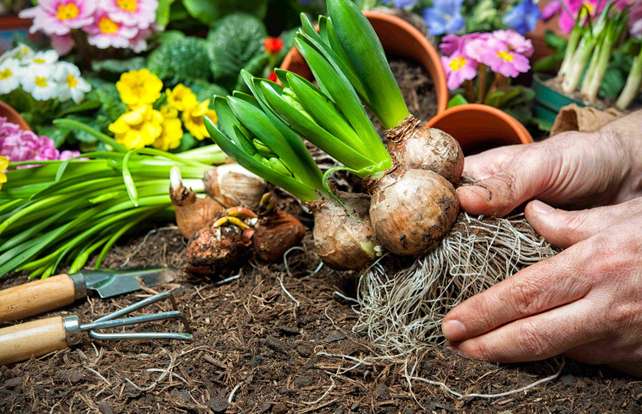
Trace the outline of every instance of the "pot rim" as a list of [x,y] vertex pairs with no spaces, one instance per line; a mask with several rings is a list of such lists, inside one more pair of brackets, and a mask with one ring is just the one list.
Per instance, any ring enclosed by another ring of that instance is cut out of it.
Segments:
[[512,116],[505,112],[497,108],[483,104],[472,103],[470,104],[465,104],[452,107],[441,113],[436,115],[426,123],[426,127],[432,127],[440,121],[454,114],[471,111],[483,112],[486,116],[491,116],[509,125],[515,132],[520,141],[521,144],[529,144],[534,142],[531,134],[522,123]]
[[12,122],[18,125],[22,129],[26,131],[30,131],[30,126],[18,112],[12,107],[4,101],[0,101],[0,116],[6,115],[7,121]]

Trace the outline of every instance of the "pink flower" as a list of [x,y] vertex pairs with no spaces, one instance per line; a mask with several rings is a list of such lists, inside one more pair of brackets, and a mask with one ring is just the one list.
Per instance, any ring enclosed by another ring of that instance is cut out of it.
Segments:
[[475,39],[466,46],[465,51],[481,63],[490,67],[492,71],[499,73],[507,77],[515,77],[530,70],[530,66],[528,58],[512,49],[509,44],[495,37],[491,37],[487,39]]
[[65,55],[71,51],[75,45],[75,42],[73,38],[70,34],[65,35],[51,35],[50,38],[51,44],[58,54]]
[[491,35],[509,45],[510,48],[516,52],[529,57],[533,55],[534,49],[531,40],[527,39],[523,36],[516,32],[512,30],[498,30],[494,32]]
[[138,33],[137,27],[128,26],[123,23],[114,20],[111,15],[106,12],[101,10],[96,13],[94,23],[84,29],[88,34],[88,43],[101,49],[105,49],[110,47],[119,48],[126,48],[130,46],[131,41]]
[[137,34],[130,42],[130,47],[135,53],[139,53],[144,51],[147,49],[148,45],[146,41],[152,34],[154,32],[150,29],[139,30]]
[[630,13],[629,21],[630,31],[631,35],[635,37],[642,37],[642,1],[638,0],[635,4],[631,6]]
[[447,77],[447,85],[450,90],[454,90],[460,87],[463,82],[467,80],[471,80],[475,78],[477,74],[477,63],[472,59],[461,53],[457,52],[449,57],[442,57],[442,64],[445,70]]
[[60,36],[68,34],[71,29],[78,29],[93,22],[93,15],[96,9],[96,1],[74,0],[40,0],[37,6],[24,10],[20,14],[20,18],[33,18],[33,23],[30,29],[31,33],[41,31],[49,35],[56,35]]
[[100,0],[101,7],[108,13],[113,20],[129,26],[134,26],[140,29],[146,29],[151,27],[155,21],[158,2],[157,0]]
[[550,19],[561,11],[561,9],[562,5],[560,0],[552,0],[545,5],[542,10],[542,19],[546,21]]
[[[61,153],[56,149],[52,140],[45,136],[38,136],[31,131],[25,131],[20,129],[18,125],[8,122],[6,118],[0,116],[0,155],[6,157],[13,162],[37,160],[55,160],[72,158],[80,154],[74,151],[64,151]],[[21,167],[26,168],[36,166],[30,165]]]
[[447,34],[442,40],[440,47],[442,54],[449,56],[462,49],[464,42],[464,36],[460,36],[452,34]]
[[574,26],[578,14],[582,8],[585,8],[589,13],[592,18],[598,15],[609,2],[605,0],[562,0],[560,20],[560,27],[564,33],[570,33]]

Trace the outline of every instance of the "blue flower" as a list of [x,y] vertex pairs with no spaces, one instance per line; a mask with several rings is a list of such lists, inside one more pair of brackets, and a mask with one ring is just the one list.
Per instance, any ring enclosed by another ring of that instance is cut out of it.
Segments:
[[385,3],[389,5],[392,3],[392,6],[393,4],[395,8],[411,8],[415,6],[417,4],[418,0],[385,0]]
[[429,33],[434,36],[446,34],[454,34],[465,28],[465,22],[461,12],[463,0],[434,0],[433,6],[424,10],[424,19],[429,29]]
[[509,12],[504,16],[503,21],[504,24],[522,34],[528,33],[534,30],[538,21],[541,17],[541,13],[537,4],[532,0],[523,0],[518,4]]

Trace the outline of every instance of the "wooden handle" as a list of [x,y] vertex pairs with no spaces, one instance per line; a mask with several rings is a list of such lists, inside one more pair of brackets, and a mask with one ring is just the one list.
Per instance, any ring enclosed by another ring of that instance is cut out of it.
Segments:
[[32,357],[40,356],[56,350],[64,349],[68,347],[64,325],[63,318],[59,316],[55,317],[33,321],[0,329],[0,365],[26,360]]
[[0,291],[0,322],[4,322],[22,319],[66,306],[74,302],[76,298],[76,294],[73,281],[68,275],[63,274],[34,282],[27,283]]

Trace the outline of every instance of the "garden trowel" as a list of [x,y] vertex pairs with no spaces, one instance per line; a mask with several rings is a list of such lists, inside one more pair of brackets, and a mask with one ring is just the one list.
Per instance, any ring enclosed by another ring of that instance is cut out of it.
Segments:
[[95,290],[101,298],[109,298],[138,290],[144,287],[149,287],[170,282],[176,277],[176,271],[164,268],[156,269],[134,270],[102,270],[84,271],[70,275],[63,274],[17,286],[0,291],[0,322],[5,322],[22,319],[66,306],[81,298],[85,298],[88,290]]

